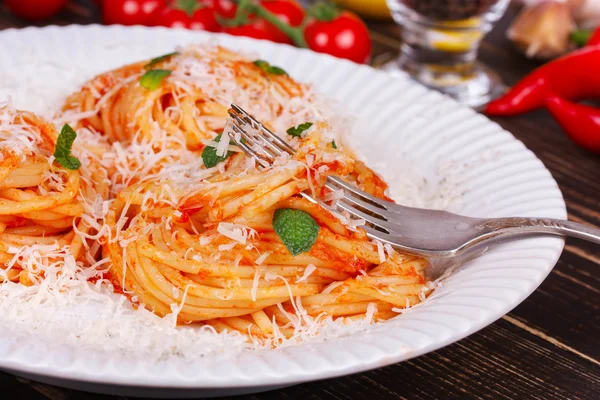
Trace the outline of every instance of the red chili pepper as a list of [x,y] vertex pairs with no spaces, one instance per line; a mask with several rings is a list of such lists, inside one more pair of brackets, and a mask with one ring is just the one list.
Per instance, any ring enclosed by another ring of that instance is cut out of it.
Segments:
[[600,25],[599,27],[595,29],[587,43],[587,46],[593,46],[600,45]]
[[592,46],[578,50],[540,67],[527,76],[502,97],[489,103],[484,110],[488,115],[503,116],[516,115],[543,107],[547,98],[553,94],[569,100],[576,100],[600,97],[600,50],[600,46]]
[[595,153],[600,154],[600,109],[574,103],[558,96],[550,96],[546,102],[546,106],[570,138],[579,145]]

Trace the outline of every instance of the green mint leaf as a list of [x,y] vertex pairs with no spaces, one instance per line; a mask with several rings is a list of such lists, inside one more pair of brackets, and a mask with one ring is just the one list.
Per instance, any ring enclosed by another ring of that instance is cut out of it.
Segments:
[[267,68],[271,65],[266,61],[258,59],[253,62],[254,64],[263,70],[267,71],[266,70],[266,68]]
[[338,147],[335,141],[336,140],[332,140],[331,145],[333,149],[338,149]]
[[286,71],[279,67],[270,65],[267,61],[258,59],[260,60],[255,60],[253,63],[265,72],[269,74],[278,75],[287,75]]
[[266,71],[268,73],[275,75],[287,75],[287,72],[281,68],[276,66],[269,66]]
[[181,54],[178,52],[173,52],[151,59],[144,67],[145,69],[149,69],[155,66],[163,61],[170,59],[172,57]]
[[77,135],[74,129],[69,124],[64,124],[57,139],[54,154],[55,159],[59,164],[68,169],[76,170],[81,166],[81,162],[75,157],[71,156],[71,149]]
[[301,138],[303,133],[304,132],[310,128],[313,124],[314,123],[309,122],[305,122],[307,123],[300,124],[297,126],[289,128],[286,132],[290,135],[294,137],[298,137]]
[[[208,168],[212,168],[221,162],[225,160],[233,154],[234,152],[228,151],[225,156],[217,156],[217,148],[213,147],[206,146],[203,150],[201,155],[203,160],[204,165]],[[215,138],[214,141],[218,143],[221,140],[222,134],[218,134]],[[234,144],[231,140],[230,143],[232,145]]]
[[65,158],[69,156],[71,151],[72,146],[77,136],[75,130],[68,124],[64,124],[58,137],[54,153],[54,158]]
[[171,70],[157,69],[148,70],[140,79],[140,85],[145,88],[151,91],[155,90],[159,88],[163,79],[171,74],[172,72]]
[[275,232],[282,241],[286,247],[293,256],[309,251],[315,243],[319,233],[320,227],[311,215],[304,211],[292,209],[284,208],[275,210],[273,221],[273,227]]
[[72,170],[76,170],[80,168],[81,164],[80,160],[73,156],[67,156],[69,157],[59,158],[55,158],[56,161],[62,166],[67,169]]

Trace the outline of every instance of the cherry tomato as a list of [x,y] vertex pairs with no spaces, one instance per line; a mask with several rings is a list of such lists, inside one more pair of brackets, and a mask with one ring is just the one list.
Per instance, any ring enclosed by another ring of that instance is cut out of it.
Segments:
[[219,32],[221,28],[217,20],[216,20],[214,11],[209,8],[201,8],[194,10],[191,17],[186,11],[175,8],[166,7],[158,16],[155,23],[159,26],[164,26],[174,28],[185,28],[195,30],[203,30],[213,32]]
[[230,0],[205,0],[207,5],[215,10],[218,15],[224,18],[231,19],[235,17],[237,12],[237,6],[234,1]]
[[285,22],[295,27],[299,26],[303,22],[305,15],[303,8],[297,3],[287,0],[275,0],[273,1],[265,1],[261,4],[266,9],[277,16]]
[[263,29],[258,28],[252,25],[244,25],[237,27],[227,27],[223,28],[222,32],[230,34],[236,36],[244,36],[252,38],[268,40],[273,41],[274,39],[270,33]]
[[105,24],[140,25],[151,25],[154,21],[156,17],[166,6],[166,0],[103,0],[103,19]]
[[[284,0],[279,0],[275,1],[266,1],[262,3],[262,6],[281,20],[291,26],[296,27],[300,26],[304,19],[304,10],[297,3]],[[252,23],[257,29],[266,31],[273,37],[272,41],[291,44],[293,43],[289,37],[272,24],[262,19],[255,19]]]
[[329,21],[321,21],[317,19],[310,22],[306,27],[304,35],[310,49],[318,52],[325,53],[341,58],[345,58],[358,63],[364,63],[368,61],[371,51],[371,42],[368,29],[362,21],[355,15],[347,11],[343,11],[333,19]]
[[4,2],[11,12],[20,17],[31,20],[39,20],[48,18],[58,13],[66,4],[68,0],[5,0]]
[[600,45],[600,26],[598,26],[592,33],[592,34],[587,43],[587,46],[593,46]]

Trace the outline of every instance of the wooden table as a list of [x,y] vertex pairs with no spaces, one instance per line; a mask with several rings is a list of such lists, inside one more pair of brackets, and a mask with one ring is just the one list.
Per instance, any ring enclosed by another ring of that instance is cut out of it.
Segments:
[[[246,397],[252,399],[302,398],[307,399],[385,399],[389,398],[420,399],[600,399],[600,248],[579,240],[569,239],[564,252],[555,269],[535,293],[510,313],[491,325],[466,339],[437,351],[413,360],[357,375],[301,385],[273,392]],[[600,158],[575,147],[546,112],[536,112],[521,117],[495,120],[525,143],[548,167],[559,184],[567,202],[570,220],[600,227]],[[504,36],[504,31],[516,11],[512,8],[481,47],[481,59],[496,69],[507,84],[513,84],[536,66],[514,50]],[[25,380],[0,371],[0,399],[106,399],[110,397],[63,389]],[[70,3],[66,10],[48,23],[62,25],[77,23],[100,23],[98,10],[91,1],[77,0]],[[371,23],[376,55],[396,52],[399,44],[397,27],[389,23]],[[27,22],[14,18],[0,3],[0,28],[23,27]]]

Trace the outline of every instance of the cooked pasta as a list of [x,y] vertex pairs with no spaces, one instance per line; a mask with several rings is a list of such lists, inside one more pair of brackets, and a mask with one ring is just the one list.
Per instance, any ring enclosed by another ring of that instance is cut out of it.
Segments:
[[[204,141],[210,140],[224,127],[229,106],[234,99],[243,105],[258,118],[275,128],[284,128],[276,125],[282,111],[281,105],[286,102],[299,103],[293,119],[300,123],[305,122],[306,111],[302,102],[310,101],[312,92],[308,86],[297,83],[286,74],[269,76],[250,60],[239,54],[220,47],[215,48],[196,46],[188,49],[184,52],[155,63],[156,68],[172,70],[171,75],[155,90],[148,90],[140,85],[140,78],[148,69],[149,62],[136,63],[98,76],[90,81],[78,92],[69,97],[65,105],[65,112],[82,113],[81,126],[90,126],[103,133],[112,141],[128,142],[135,136],[139,140],[152,138],[157,129],[165,130],[170,136],[176,136],[179,141],[171,143],[172,146],[185,144],[188,149],[198,150],[204,147]],[[287,111],[295,113],[291,106]]]
[[[129,65],[94,78],[68,98],[57,120],[74,125],[80,138],[72,153],[83,159],[80,171],[61,169],[51,157],[58,133],[50,126],[28,113],[15,113],[4,123],[24,130],[35,139],[37,148],[18,154],[7,144],[0,179],[1,241],[5,266],[11,262],[10,248],[36,240],[68,246],[83,266],[107,265],[105,277],[137,307],[144,307],[161,316],[176,314],[178,322],[207,324],[219,331],[238,331],[255,339],[291,338],[301,329],[316,329],[323,318],[385,320],[423,300],[430,290],[424,274],[427,260],[395,252],[391,247],[368,239],[360,221],[334,209],[340,194],[324,187],[327,176],[336,175],[379,198],[387,199],[385,182],[354,155],[344,141],[343,124],[336,120],[327,102],[306,84],[296,82],[282,69],[219,47],[192,46],[156,59]],[[284,138],[296,151],[295,156],[281,155],[270,168],[261,168],[229,140],[236,134],[227,122],[227,110],[234,101]],[[28,283],[18,268],[6,276]],[[308,192],[317,202],[299,195]]]
[[[30,113],[16,110],[5,104],[0,109],[0,257],[3,266],[0,270],[0,279],[20,282],[31,286],[37,279],[43,279],[44,265],[27,261],[21,253],[22,248],[34,246],[47,246],[62,249],[66,247],[76,260],[84,260],[87,246],[84,238],[77,232],[89,232],[91,227],[85,220],[79,218],[85,211],[84,205],[86,197],[96,194],[97,189],[102,190],[102,185],[93,185],[87,176],[82,176],[79,171],[66,169],[55,161],[53,154],[58,134],[52,125]],[[87,163],[87,173],[92,174],[97,173],[97,168],[91,165],[90,160],[82,157]],[[44,260],[47,264],[52,262],[52,258]]]
[[[299,303],[314,318],[323,312],[333,316],[356,316],[365,314],[370,304],[377,306],[375,317],[384,318],[393,315],[392,308],[402,308],[417,303],[426,287],[423,276],[424,260],[398,254],[389,249],[388,254],[382,257],[376,244],[370,242],[361,229],[350,229],[322,207],[295,195],[310,188],[304,164],[290,162],[267,171],[245,170],[241,154],[228,161],[225,172],[206,180],[204,188],[182,195],[176,206],[167,202],[144,201],[157,198],[161,189],[160,185],[137,186],[119,195],[109,213],[108,224],[115,227],[113,237],[121,236],[120,242],[111,242],[104,247],[114,266],[110,271],[113,282],[136,296],[139,302],[162,315],[172,312],[172,305],[180,304],[179,317],[180,322],[204,321],[218,329],[250,330],[255,337],[271,335],[273,317],[284,326],[292,322]],[[317,240],[308,252],[293,257],[273,229],[273,211],[284,208],[305,211],[315,219],[320,227]],[[332,173],[347,175],[353,162],[348,160],[348,168],[335,170],[335,164],[330,164]],[[122,225],[125,229],[120,234],[116,232]]]

